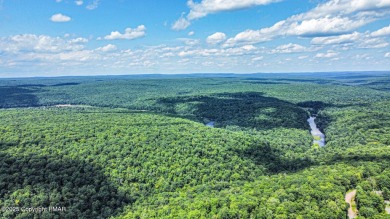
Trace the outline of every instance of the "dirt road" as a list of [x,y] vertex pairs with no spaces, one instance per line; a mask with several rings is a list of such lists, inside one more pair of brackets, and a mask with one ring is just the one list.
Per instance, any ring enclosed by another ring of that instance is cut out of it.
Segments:
[[352,203],[354,203],[354,201],[356,194],[356,190],[353,190],[345,194],[345,200],[350,206],[348,210],[348,217],[351,219],[356,218],[357,216],[357,212],[352,207]]

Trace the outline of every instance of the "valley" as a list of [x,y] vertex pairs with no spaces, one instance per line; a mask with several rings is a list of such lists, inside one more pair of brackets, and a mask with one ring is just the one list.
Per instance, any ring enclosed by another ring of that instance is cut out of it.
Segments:
[[347,218],[350,207],[348,203],[354,197],[357,216],[367,218],[388,218],[385,201],[389,200],[390,180],[390,112],[389,73],[347,73],[213,75],[115,76],[0,79],[0,207],[65,207],[66,211],[36,213],[0,211],[1,218],[73,218],[77,217],[92,218]]

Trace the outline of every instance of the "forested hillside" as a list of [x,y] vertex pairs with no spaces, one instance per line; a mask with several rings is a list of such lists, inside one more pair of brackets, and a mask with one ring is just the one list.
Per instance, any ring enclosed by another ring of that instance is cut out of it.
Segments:
[[[336,73],[317,75],[249,75],[217,77],[105,77],[5,79],[0,81],[0,202],[2,218],[238,218],[346,218],[348,205],[345,201],[346,192],[356,189],[355,205],[359,218],[388,218],[385,209],[385,200],[390,200],[390,95],[389,74],[381,73],[351,74]],[[307,120],[309,116],[316,116],[317,125],[326,134],[326,146],[319,148],[314,145]],[[16,212],[8,211],[3,207],[46,207],[51,206],[66,207],[66,211],[37,213],[21,211]],[[204,125],[211,121],[215,122],[215,129]]]

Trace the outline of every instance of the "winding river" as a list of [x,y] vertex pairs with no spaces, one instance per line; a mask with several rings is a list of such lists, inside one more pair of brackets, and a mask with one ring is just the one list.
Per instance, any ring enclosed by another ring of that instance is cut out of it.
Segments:
[[[317,144],[321,147],[324,147],[325,145],[325,135],[318,129],[316,124],[315,121],[315,117],[310,116],[308,120],[307,120],[309,124],[311,129],[311,132],[312,136],[316,139],[312,142],[315,144]],[[318,139],[320,140],[317,140]]]
[[[308,120],[307,120],[309,124],[311,129],[311,133],[312,135],[315,139],[313,140],[313,144],[317,144],[321,147],[324,147],[325,145],[325,135],[318,129],[316,124],[315,121],[315,117],[310,116]],[[206,124],[204,124],[208,127],[214,127],[215,122],[213,121],[211,121]]]

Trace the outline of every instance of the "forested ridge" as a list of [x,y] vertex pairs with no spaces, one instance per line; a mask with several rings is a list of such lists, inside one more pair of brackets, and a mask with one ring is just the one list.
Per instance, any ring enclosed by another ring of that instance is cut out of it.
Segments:
[[[385,200],[389,200],[390,180],[390,110],[389,75],[339,74],[321,75],[261,75],[209,78],[205,77],[129,78],[125,77],[18,79],[5,79],[0,81],[0,167],[0,207],[40,207],[59,206],[66,207],[66,211],[41,213],[1,211],[1,218],[242,218],[346,218],[348,206],[344,199],[345,194],[352,189],[357,189],[356,204],[359,218],[388,218],[385,209]],[[317,125],[326,135],[326,147],[315,147],[306,119],[315,114]],[[215,128],[204,126],[209,121],[215,121]]]

